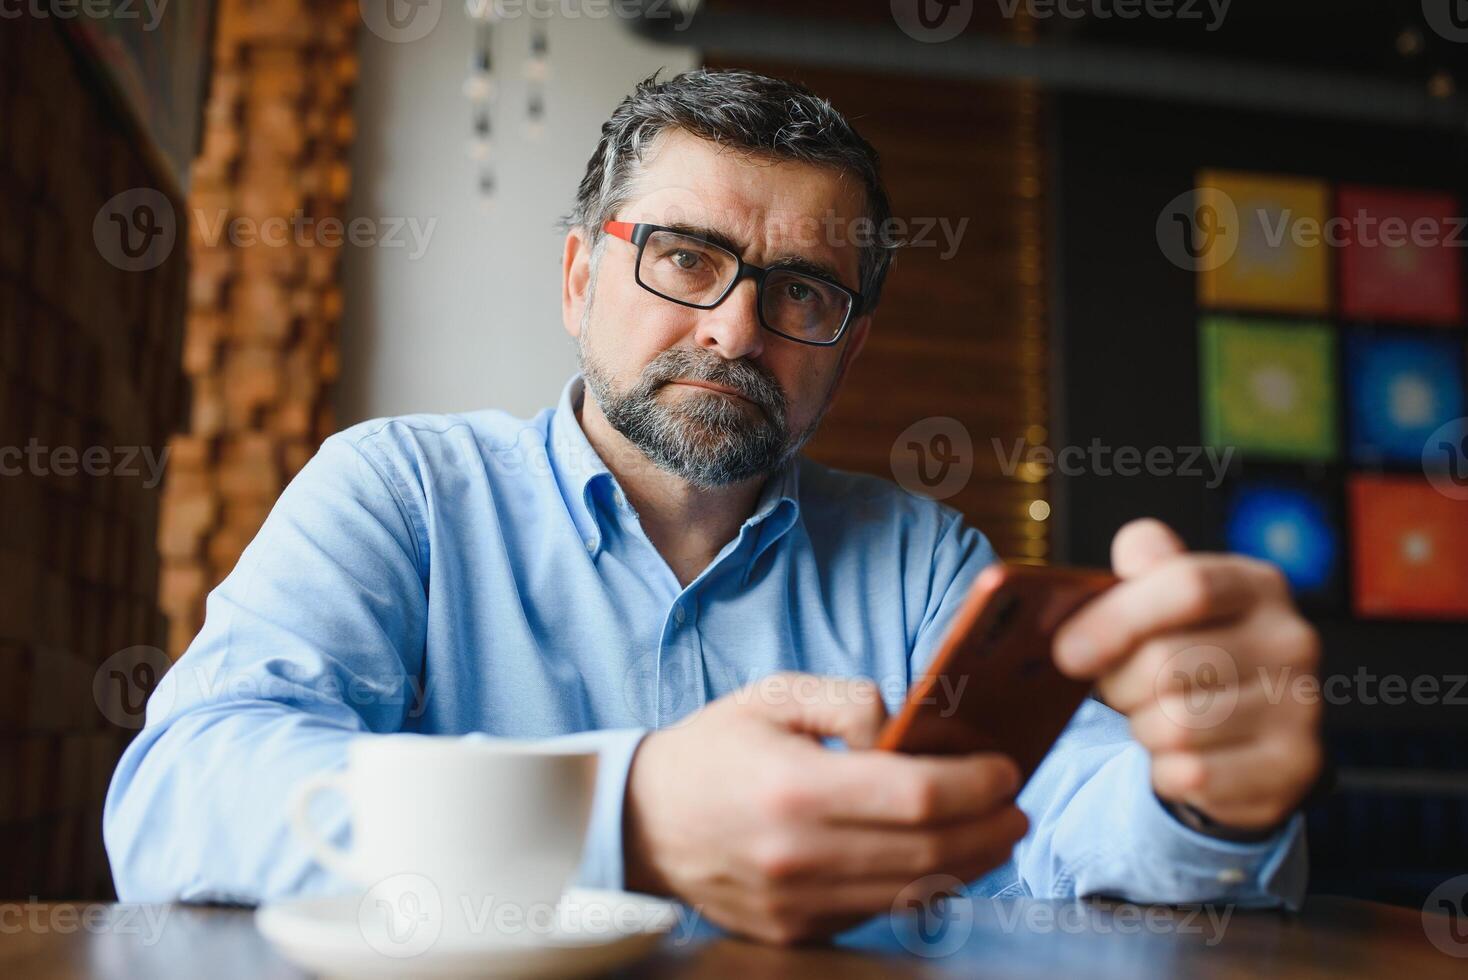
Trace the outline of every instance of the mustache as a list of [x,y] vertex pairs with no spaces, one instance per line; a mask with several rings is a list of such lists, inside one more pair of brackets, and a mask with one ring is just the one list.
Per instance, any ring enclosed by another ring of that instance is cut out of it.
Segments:
[[783,389],[774,378],[748,360],[727,360],[716,355],[684,348],[666,350],[644,369],[640,386],[649,394],[670,383],[680,381],[700,381],[728,387],[758,406],[772,419],[783,419],[788,404]]

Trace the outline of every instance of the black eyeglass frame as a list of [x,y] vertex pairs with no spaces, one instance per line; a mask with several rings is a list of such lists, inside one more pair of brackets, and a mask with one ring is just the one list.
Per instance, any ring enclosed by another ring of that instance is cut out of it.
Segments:
[[[741,256],[720,244],[676,228],[647,223],[607,221],[602,231],[632,244],[638,248],[634,269],[634,277],[638,285],[660,298],[682,306],[703,310],[713,309],[722,304],[744,279],[754,279],[756,286],[756,309],[761,327],[780,337],[809,346],[828,347],[838,344],[863,305],[861,294],[828,277],[801,270],[765,268],[748,263]],[[732,256],[738,264],[736,274],[721,295],[710,304],[699,304],[671,297],[647,284],[641,277],[641,263],[649,237],[656,232],[664,232],[706,245]],[[768,276],[777,272],[797,275],[818,281],[842,292],[850,298],[850,305],[843,321],[831,340],[815,341],[793,336],[770,325],[766,319],[763,308],[764,284]]]

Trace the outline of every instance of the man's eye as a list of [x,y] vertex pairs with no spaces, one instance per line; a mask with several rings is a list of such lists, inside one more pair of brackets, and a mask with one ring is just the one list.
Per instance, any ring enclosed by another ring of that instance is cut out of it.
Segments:
[[815,294],[813,288],[806,284],[797,282],[790,282],[786,288],[788,297],[800,303],[806,303],[813,298]]
[[673,262],[681,269],[687,271],[695,269],[698,265],[702,257],[694,252],[686,250],[678,250],[671,254]]

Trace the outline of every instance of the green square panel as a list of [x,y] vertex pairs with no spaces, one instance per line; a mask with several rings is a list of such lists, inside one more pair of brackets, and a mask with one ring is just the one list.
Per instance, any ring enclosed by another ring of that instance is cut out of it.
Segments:
[[1335,335],[1327,324],[1210,316],[1201,322],[1202,402],[1205,441],[1220,449],[1232,446],[1244,454],[1327,462],[1337,456],[1337,387],[1335,379]]

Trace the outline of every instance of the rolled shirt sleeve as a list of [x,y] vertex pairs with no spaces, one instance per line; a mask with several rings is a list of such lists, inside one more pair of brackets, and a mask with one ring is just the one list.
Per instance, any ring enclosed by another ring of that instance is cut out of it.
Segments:
[[[109,788],[104,811],[104,836],[119,897],[128,901],[220,901],[252,904],[292,895],[343,893],[354,887],[319,866],[289,828],[288,807],[297,786],[310,775],[343,767],[350,740],[412,729],[421,698],[427,604],[426,549],[403,498],[383,471],[353,443],[339,436],[329,439],[290,485],[235,568],[209,597],[204,628],[149,699],[145,726],[124,752]],[[614,730],[564,736],[556,741],[601,752],[591,827],[579,876],[582,885],[621,887],[621,810],[626,774],[642,731]],[[347,804],[334,794],[323,794],[311,812],[323,835],[341,845],[348,836]]]

